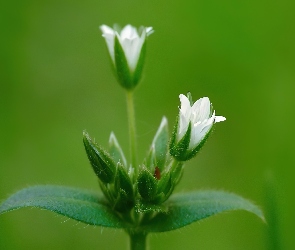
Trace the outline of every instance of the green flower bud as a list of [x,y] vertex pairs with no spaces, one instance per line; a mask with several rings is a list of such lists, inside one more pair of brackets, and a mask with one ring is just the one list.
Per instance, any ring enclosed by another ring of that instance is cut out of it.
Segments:
[[123,164],[123,165],[127,170],[127,162],[124,154],[122,149],[117,140],[114,133],[112,132],[109,139],[109,152],[112,157],[117,164],[119,162]]
[[98,145],[94,142],[91,139],[86,131],[84,131],[83,134],[83,139],[84,145],[88,158],[93,169],[95,173],[98,177],[103,183],[112,183],[114,179],[116,168],[116,164],[109,154]]
[[144,201],[148,202],[152,202],[154,199],[157,193],[157,181],[155,177],[145,168],[143,168],[139,174],[137,181],[137,185],[138,191]]
[[117,197],[115,201],[115,209],[118,211],[126,211],[131,210],[135,203],[134,200],[134,194],[133,185],[131,180],[125,169],[122,164],[118,163],[117,168],[114,185],[114,195]]
[[163,117],[160,125],[153,140],[147,159],[147,168],[152,170],[157,166],[162,172],[164,169],[167,157],[168,147],[169,136],[168,127],[168,123],[166,117]]

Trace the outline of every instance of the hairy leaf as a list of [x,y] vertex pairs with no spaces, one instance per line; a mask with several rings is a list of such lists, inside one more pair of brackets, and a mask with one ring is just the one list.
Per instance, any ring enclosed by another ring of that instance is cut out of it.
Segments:
[[209,217],[225,211],[244,210],[255,214],[263,220],[264,220],[263,214],[259,207],[258,207],[251,202],[237,195],[220,191],[200,191],[196,192],[179,194],[171,196],[169,200],[165,203],[167,206],[167,213],[158,213],[152,220],[141,226],[142,230],[149,232],[161,232],[173,230],[183,227],[192,223]]
[[0,214],[25,207],[33,207],[45,209],[91,225],[105,226],[106,227],[120,228],[124,227],[122,222],[108,206],[106,201],[102,195],[86,190],[82,189],[58,186],[45,185],[43,186],[33,186],[19,191],[11,196],[0,205]]
[[[118,228],[133,227],[124,223],[108,206],[103,196],[83,189],[55,186],[47,185],[49,186],[36,186],[27,188],[19,191],[11,196],[0,205],[0,214],[25,207],[33,207],[45,209],[91,225]],[[161,232],[174,230],[225,211],[244,210],[255,214],[263,220],[265,220],[261,209],[249,201],[237,195],[220,191],[200,191],[196,192],[173,195],[163,206],[162,209],[158,210],[159,213],[149,221],[146,221],[136,228],[147,232]],[[151,208],[147,211],[155,211],[155,208]],[[137,207],[140,212],[142,208]]]

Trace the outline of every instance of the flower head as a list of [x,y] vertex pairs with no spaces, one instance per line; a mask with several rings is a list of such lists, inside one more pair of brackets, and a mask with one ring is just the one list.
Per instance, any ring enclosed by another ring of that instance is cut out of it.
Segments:
[[137,84],[140,78],[144,60],[145,46],[146,37],[153,33],[153,27],[142,27],[138,30],[134,27],[130,25],[126,25],[120,32],[118,29],[113,29],[106,25],[102,25],[100,28],[106,41],[110,56],[115,67],[119,81],[123,87],[129,89],[133,89]]
[[178,124],[174,132],[174,138],[170,146],[170,151],[174,157],[178,158],[181,160],[187,160],[193,157],[200,149],[203,145],[207,138],[212,128],[214,123],[224,121],[227,119],[222,116],[216,116],[214,110],[212,113],[212,106],[208,97],[201,98],[192,104],[188,97],[180,93],[179,99],[180,97],[181,106],[179,110]]

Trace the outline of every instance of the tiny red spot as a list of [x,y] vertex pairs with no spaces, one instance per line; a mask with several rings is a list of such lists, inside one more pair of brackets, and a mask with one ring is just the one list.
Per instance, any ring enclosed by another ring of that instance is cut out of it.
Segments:
[[154,176],[157,180],[160,180],[161,176],[161,174],[160,170],[156,165],[155,169]]

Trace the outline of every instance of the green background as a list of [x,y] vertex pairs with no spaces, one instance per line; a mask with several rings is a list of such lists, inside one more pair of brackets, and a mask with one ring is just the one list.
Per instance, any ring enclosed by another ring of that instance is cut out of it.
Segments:
[[[88,162],[82,143],[82,132],[85,128],[102,145],[106,147],[110,132],[114,131],[124,149],[128,152],[128,133],[124,90],[115,82],[105,44],[98,25],[127,24],[153,26],[155,33],[149,37],[144,76],[135,96],[139,159],[143,158],[155,133],[163,115],[168,116],[170,131],[177,115],[179,102],[178,95],[190,91],[195,99],[205,96],[209,96],[217,114],[225,116],[228,120],[217,125],[214,133],[200,154],[186,165],[184,176],[176,191],[181,192],[200,189],[215,189],[233,192],[252,200],[267,212],[270,229],[254,215],[244,212],[225,213],[176,231],[149,235],[150,249],[291,249],[295,248],[294,233],[294,109],[295,59],[294,7],[290,1],[187,0],[167,1],[162,0],[138,1],[75,1],[38,1],[2,1],[0,12],[1,37],[0,50],[0,201],[19,189],[36,184],[54,184],[81,187],[99,191],[97,181]],[[127,249],[128,243],[127,235],[121,231],[88,226],[45,211],[34,209],[23,209],[0,216],[0,249]],[[269,234],[272,238],[280,246],[273,248],[269,244]]]

